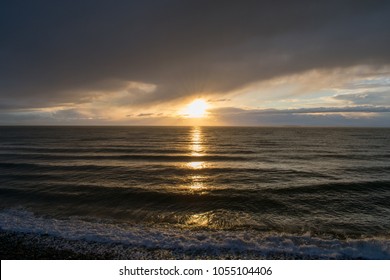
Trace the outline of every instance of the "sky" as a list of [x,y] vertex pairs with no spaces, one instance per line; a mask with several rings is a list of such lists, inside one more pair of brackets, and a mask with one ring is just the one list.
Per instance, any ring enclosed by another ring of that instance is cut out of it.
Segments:
[[207,0],[73,1],[37,1],[2,0],[0,6],[0,125],[226,125],[271,126],[367,126],[371,127],[390,126],[390,1],[372,0],[327,0],[305,1],[269,0],[211,1]]

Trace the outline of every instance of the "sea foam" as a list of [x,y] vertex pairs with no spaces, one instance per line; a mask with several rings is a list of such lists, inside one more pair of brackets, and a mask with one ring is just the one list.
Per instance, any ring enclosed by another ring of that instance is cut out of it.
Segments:
[[[257,231],[188,229],[160,226],[117,224],[105,221],[91,220],[87,221],[76,217],[62,220],[38,216],[31,212],[23,209],[5,209],[0,212],[0,226],[2,230],[10,232],[33,234],[41,236],[57,237],[63,240],[80,241],[81,243],[67,243],[67,248],[76,251],[80,251],[81,247],[74,244],[83,244],[94,243],[94,251],[96,251],[96,244],[102,244],[99,250],[120,245],[121,248],[137,248],[151,250],[167,250],[178,253],[192,254],[196,252],[215,257],[228,254],[264,258],[271,256],[280,255],[284,258],[329,259],[390,259],[390,240],[383,238],[366,238],[341,240],[333,239],[327,239],[311,236],[307,234],[302,235],[263,233]],[[62,248],[63,244],[52,242],[51,246]],[[84,244],[82,251],[89,251]]]

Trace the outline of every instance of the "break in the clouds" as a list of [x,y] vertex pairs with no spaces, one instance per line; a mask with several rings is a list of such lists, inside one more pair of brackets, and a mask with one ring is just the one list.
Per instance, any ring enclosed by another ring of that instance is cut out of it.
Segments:
[[[390,1],[331,0],[323,1],[236,1],[168,0],[144,1],[2,1],[0,9],[0,121],[4,124],[45,124],[49,123],[62,124],[187,124],[177,113],[187,102],[200,97],[211,101],[209,120],[203,120],[201,124],[263,124],[266,118],[269,124],[290,124],[291,114],[261,114],[264,118],[255,118],[247,111],[268,109],[289,110],[305,108],[343,108],[357,106],[365,111],[356,112],[335,110],[316,115],[319,125],[348,124],[350,120],[371,125],[385,125],[390,120],[388,111],[378,112],[377,107],[389,107],[390,81]],[[222,112],[224,107],[231,107],[247,112],[233,119]],[[312,115],[300,114],[295,124],[313,124]]]

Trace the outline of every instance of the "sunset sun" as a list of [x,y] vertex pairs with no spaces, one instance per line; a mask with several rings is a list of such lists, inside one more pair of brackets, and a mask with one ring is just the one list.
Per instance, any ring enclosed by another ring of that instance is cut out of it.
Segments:
[[206,101],[202,99],[196,99],[184,108],[184,110],[182,111],[185,116],[189,118],[202,118],[206,116],[207,115],[207,111],[208,105]]

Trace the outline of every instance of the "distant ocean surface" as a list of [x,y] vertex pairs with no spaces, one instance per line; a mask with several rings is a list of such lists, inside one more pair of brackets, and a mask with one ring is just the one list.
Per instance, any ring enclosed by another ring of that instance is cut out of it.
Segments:
[[77,241],[90,241],[106,244],[120,244],[131,247],[169,250],[173,252],[201,252],[206,255],[233,254],[264,256],[281,253],[293,257],[350,259],[354,258],[377,259],[390,259],[390,128],[268,128],[246,127],[0,127],[0,228],[4,231],[47,235]]

